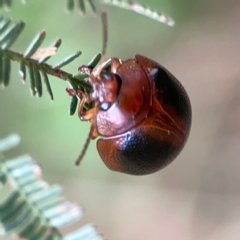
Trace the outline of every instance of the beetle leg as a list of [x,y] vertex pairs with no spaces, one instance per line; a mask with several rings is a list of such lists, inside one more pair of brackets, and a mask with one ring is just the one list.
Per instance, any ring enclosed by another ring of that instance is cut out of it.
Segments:
[[82,111],[83,109],[83,105],[84,107],[85,102],[81,101],[79,105],[79,108],[78,115],[81,121],[89,121],[93,119],[95,115],[95,113],[94,108],[92,108],[84,112]]
[[90,82],[92,83],[97,79],[104,68],[111,63],[111,59],[108,59],[108,60],[100,64],[94,72],[92,72],[92,74],[90,76]]
[[91,102],[91,99],[89,95],[85,94],[81,96],[82,98],[79,104],[78,113],[79,118],[83,121],[87,121],[92,119],[94,117],[95,113],[94,114],[94,109],[90,109],[84,112],[83,113],[83,109],[86,102],[87,103]]
[[122,63],[122,60],[117,58],[111,58],[111,72],[116,73],[117,71],[117,70]]
[[90,109],[84,112],[82,111],[83,109],[84,104],[86,103],[85,98],[80,102],[78,111],[78,115],[81,121],[91,121],[91,127],[89,135],[91,139],[94,139],[99,136],[98,135],[95,122],[94,120],[96,113],[95,108]]
[[80,73],[84,73],[90,76],[90,75],[92,72],[94,70],[86,65],[83,65],[79,67],[78,70]]
[[98,134],[95,122],[92,120],[91,122],[91,126],[89,135],[92,140],[98,137]]
[[71,88],[66,88],[66,92],[70,95],[68,96],[76,96],[77,94],[75,90]]
[[84,94],[85,95],[87,94],[80,90],[75,90],[71,88],[66,88],[66,90],[69,95],[69,96],[73,96],[71,97],[76,96],[80,98],[83,98]]

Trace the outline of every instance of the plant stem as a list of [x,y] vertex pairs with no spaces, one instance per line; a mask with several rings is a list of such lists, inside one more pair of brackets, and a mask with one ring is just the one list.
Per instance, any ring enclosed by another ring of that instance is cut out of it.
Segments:
[[44,63],[40,63],[36,60],[31,58],[25,58],[22,54],[12,51],[8,49],[0,49],[0,56],[2,56],[14,61],[16,61],[25,65],[31,68],[32,67],[39,70],[39,71],[44,72],[49,75],[57,77],[65,81],[69,81],[72,84],[74,84],[80,87],[81,87],[87,91],[89,91],[91,87],[87,82],[83,80],[84,78],[85,77],[78,78],[78,77],[74,75],[57,68],[58,69],[53,68],[51,65]]

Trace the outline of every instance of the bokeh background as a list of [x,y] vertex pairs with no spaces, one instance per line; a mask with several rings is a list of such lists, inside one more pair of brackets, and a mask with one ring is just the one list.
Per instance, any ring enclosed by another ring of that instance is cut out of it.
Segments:
[[[61,183],[64,188],[64,195],[70,200],[77,203],[87,209],[82,223],[93,222],[98,226],[98,230],[108,239],[117,240],[208,240],[240,240],[240,144],[240,4],[239,0],[144,0],[140,2],[167,13],[175,19],[177,25],[172,28],[131,12],[99,4],[99,10],[107,10],[109,22],[109,37],[107,57],[132,58],[138,53],[153,59],[165,66],[182,82],[189,94],[193,110],[193,122],[190,137],[186,146],[178,158],[167,168],[153,175],[136,177],[113,172],[107,169],[100,159],[93,141],[80,167],[75,167],[74,161],[80,152],[89,130],[89,124],[80,122],[77,116],[68,117],[69,96],[65,92],[67,84],[56,78],[50,78],[55,97],[51,103],[46,91],[42,99],[30,97],[28,81],[25,86],[19,81],[17,65],[13,64],[11,83],[7,89],[0,89],[0,138],[12,133],[19,133],[22,138],[21,145],[13,151],[6,154],[7,158],[28,152],[42,167],[45,179],[51,183]],[[67,13],[64,0],[35,0],[23,5],[17,0],[10,12],[1,11],[6,16],[12,16],[13,21],[24,20],[27,24],[26,29],[13,48],[23,53],[33,37],[43,28],[48,32],[43,46],[48,46],[60,36],[64,42],[57,54],[49,63],[55,63],[78,50],[82,50],[84,55],[64,69],[75,74],[79,65],[87,63],[95,54],[101,51],[102,41],[100,17],[93,18],[90,14],[82,18],[77,12]]]

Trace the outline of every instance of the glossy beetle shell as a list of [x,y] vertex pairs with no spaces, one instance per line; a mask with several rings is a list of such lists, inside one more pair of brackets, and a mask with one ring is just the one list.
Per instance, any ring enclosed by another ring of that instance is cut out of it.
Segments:
[[[93,87],[93,92],[85,102],[80,103],[79,112],[80,119],[84,121],[91,120],[91,131],[90,136],[93,140],[98,136],[103,137],[97,140],[97,147],[99,154],[106,166],[112,170],[135,175],[140,175],[149,174],[157,171],[168,165],[180,152],[185,144],[189,134],[191,123],[191,108],[190,101],[186,92],[180,82],[167,70],[159,64],[147,58],[140,55],[136,55],[135,59],[124,61],[114,58],[107,61],[90,75],[90,82]],[[95,107],[83,113],[82,109],[84,103],[91,100],[95,101]],[[111,106],[103,110],[98,106]],[[110,70],[104,70],[106,66],[110,66]],[[101,76],[102,71],[109,75]]]

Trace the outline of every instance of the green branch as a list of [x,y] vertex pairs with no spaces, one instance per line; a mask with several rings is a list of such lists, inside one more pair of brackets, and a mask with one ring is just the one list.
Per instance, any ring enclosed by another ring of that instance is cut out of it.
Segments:
[[[18,53],[8,49],[0,49],[0,56],[16,62],[24,64],[25,66],[34,68],[49,75],[57,77],[65,81],[69,81],[72,84],[74,84],[83,88],[90,89],[90,85],[83,80],[84,79],[88,77],[88,75],[81,74],[75,75],[69,73],[62,70],[56,65],[57,66],[52,66],[48,64],[44,63],[42,63],[34,59],[29,58],[25,58],[23,54]],[[77,52],[76,57],[80,56],[81,52]]]
[[[109,5],[115,7],[121,8],[125,10],[129,10],[152,19],[156,21],[160,22],[169,26],[173,26],[175,23],[173,19],[169,16],[166,14],[155,9],[152,9],[147,6],[145,6],[135,1],[129,0],[94,0],[97,2],[104,5]],[[76,8],[81,14],[81,15],[85,15],[88,11],[92,13],[92,15],[96,15],[97,9],[93,0],[66,0],[66,6],[68,10],[68,11],[72,11]],[[9,9],[12,5],[12,0],[0,0],[0,8],[5,7]],[[23,3],[26,3],[26,0],[22,0]]]

